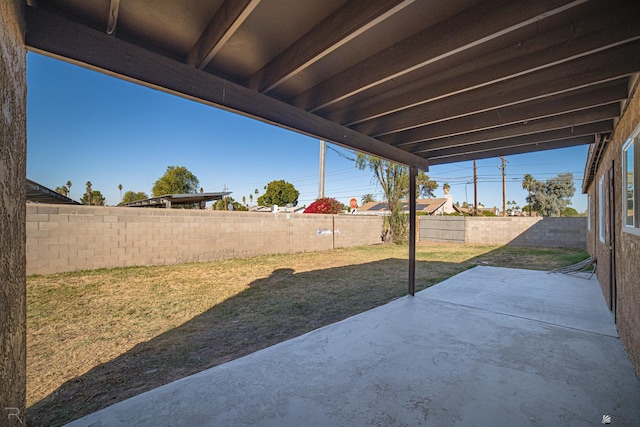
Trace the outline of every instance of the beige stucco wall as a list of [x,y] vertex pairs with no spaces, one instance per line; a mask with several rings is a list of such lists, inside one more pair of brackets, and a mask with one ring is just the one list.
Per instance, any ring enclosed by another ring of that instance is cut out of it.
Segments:
[[2,0],[0,4],[0,425],[20,425],[24,420],[26,372],[26,343],[25,238],[25,225],[26,126],[26,52],[23,41],[24,29],[22,18],[22,0]]
[[42,274],[87,269],[140,265],[153,265],[203,261],[281,253],[327,250],[334,248],[379,243],[382,221],[380,217],[344,215],[311,215],[307,214],[234,212],[205,210],[159,209],[28,204],[26,220],[27,234],[27,274]]
[[[614,207],[615,231],[615,271],[617,295],[617,303],[616,316],[619,335],[639,375],[640,369],[640,236],[622,232],[622,151],[622,147],[632,132],[640,123],[640,91],[636,91],[605,150],[602,160],[588,191],[590,197],[591,219],[588,246],[590,253],[598,259],[598,268],[597,275],[606,300],[610,303],[610,268],[609,241],[600,242],[598,235],[598,183],[601,177],[605,176],[605,192],[608,186],[608,171],[613,163],[614,171],[614,187],[615,203]],[[605,213],[606,235],[608,235],[609,219],[612,208],[606,203]]]

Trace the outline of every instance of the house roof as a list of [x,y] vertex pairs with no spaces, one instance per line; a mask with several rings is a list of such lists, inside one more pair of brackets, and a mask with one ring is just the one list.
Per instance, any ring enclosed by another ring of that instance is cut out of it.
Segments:
[[640,72],[640,11],[635,0],[540,0],[523,2],[508,0],[194,0],[138,0],[129,2],[114,0],[26,0],[26,44],[29,49],[145,85],[239,113],[370,154],[424,169],[431,165],[594,143],[611,133],[634,86],[633,74]]
[[[431,214],[441,207],[446,203],[446,198],[436,198],[432,199],[416,199],[416,211]],[[389,212],[389,207],[388,203],[382,202],[368,202],[357,208],[359,213],[363,213],[363,212],[380,214]],[[409,211],[409,201],[402,201],[402,205],[403,211]]]
[[26,178],[26,199],[30,202],[54,204],[74,204],[79,205],[80,203],[74,200],[46,187]]
[[185,194],[171,194],[144,199],[122,204],[121,206],[128,207],[169,207],[173,205],[184,205],[199,204],[204,202],[222,199],[225,196],[231,194],[231,192],[205,192],[207,193]]

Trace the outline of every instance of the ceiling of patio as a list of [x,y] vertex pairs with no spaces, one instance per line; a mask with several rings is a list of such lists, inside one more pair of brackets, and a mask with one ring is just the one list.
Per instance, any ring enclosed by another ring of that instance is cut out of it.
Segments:
[[539,0],[533,1],[493,0],[142,0],[27,0],[27,44],[29,49],[245,115],[398,162],[419,167],[592,143],[611,133],[637,80],[640,64],[640,8],[635,0]]

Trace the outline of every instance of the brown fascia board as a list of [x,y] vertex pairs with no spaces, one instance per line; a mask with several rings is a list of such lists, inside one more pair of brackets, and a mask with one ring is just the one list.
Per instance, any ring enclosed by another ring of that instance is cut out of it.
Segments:
[[[615,123],[613,132],[609,135],[602,135],[600,139],[590,146],[585,164],[585,168],[582,189],[582,193],[586,194],[595,176],[595,174],[598,168],[610,136],[611,135],[615,134],[619,120]],[[622,102],[621,113],[620,118],[623,118],[628,110],[629,102],[634,96],[640,82],[640,73],[634,73],[629,80],[629,94],[626,100]]]

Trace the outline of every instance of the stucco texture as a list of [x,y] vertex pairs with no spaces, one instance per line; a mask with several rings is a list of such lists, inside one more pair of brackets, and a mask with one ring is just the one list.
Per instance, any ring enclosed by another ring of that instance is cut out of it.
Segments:
[[17,0],[0,2],[0,231],[0,425],[21,425],[25,402],[26,344],[25,326],[26,314],[25,267],[25,206],[26,142],[26,54],[23,39],[22,2]]

